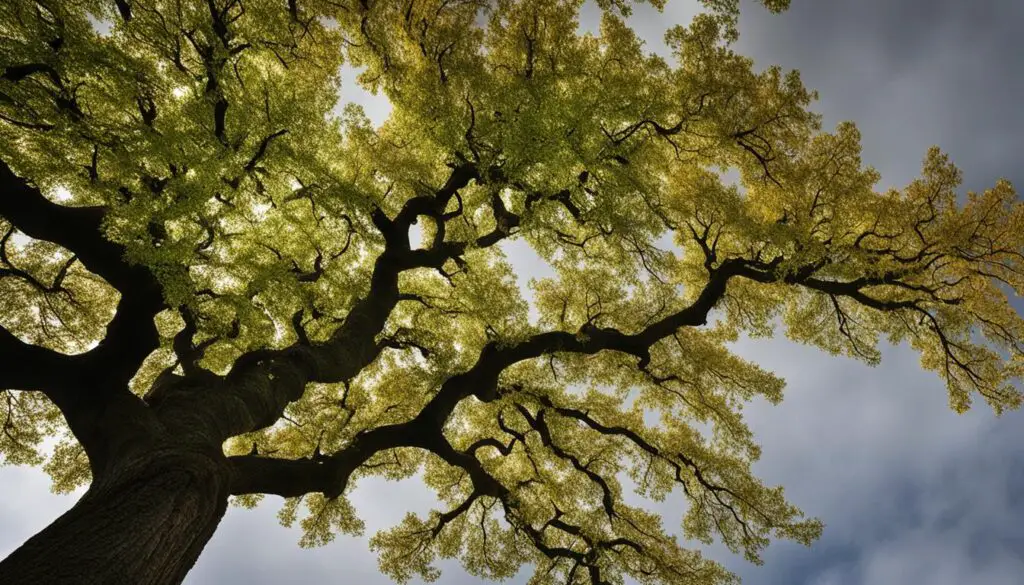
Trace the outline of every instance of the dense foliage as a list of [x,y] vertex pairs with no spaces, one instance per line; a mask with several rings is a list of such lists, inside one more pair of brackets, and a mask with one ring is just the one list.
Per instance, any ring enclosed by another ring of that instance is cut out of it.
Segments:
[[[281,522],[302,524],[308,546],[363,527],[346,496],[362,476],[408,477],[419,473],[447,507],[426,517],[413,516],[372,539],[384,572],[399,580],[436,577],[435,557],[458,557],[472,574],[499,579],[536,564],[535,583],[617,582],[623,574],[644,583],[725,583],[733,576],[683,545],[627,491],[655,500],[684,493],[688,505],[681,531],[689,540],[719,540],[754,561],[772,536],[810,543],[821,529],[750,473],[760,451],[741,417],[741,405],[755,396],[781,400],[783,381],[730,352],[731,341],[783,331],[792,339],[875,363],[879,339],[910,344],[946,380],[952,407],[962,411],[979,395],[997,410],[1018,407],[1024,323],[1007,302],[1007,292],[1024,292],[1024,212],[1008,182],[958,200],[959,171],[937,150],[928,152],[921,177],[903,189],[876,193],[877,172],[861,165],[858,131],[849,122],[823,133],[797,72],[764,69],[733,52],[739,0],[703,0],[708,12],[667,32],[671,61],[649,54],[622,18],[627,0],[604,0],[599,35],[578,32],[579,0],[10,0],[0,4],[0,329],[0,452],[8,463],[44,464],[61,492],[84,484],[145,445],[224,445],[233,496],[252,506],[262,493],[286,496]],[[338,107],[341,64],[361,68],[360,83],[391,101],[392,115],[376,129],[357,106]],[[555,277],[532,280],[526,297],[503,250],[510,241],[525,242],[554,269]],[[774,12],[788,2],[762,0]]]

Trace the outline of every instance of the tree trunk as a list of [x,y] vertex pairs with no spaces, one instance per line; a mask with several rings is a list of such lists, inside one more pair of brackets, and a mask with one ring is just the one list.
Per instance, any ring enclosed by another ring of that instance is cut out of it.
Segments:
[[218,453],[203,453],[197,450],[164,449],[152,451],[116,466],[95,481],[75,506],[0,562],[0,583],[7,585],[128,585],[175,585],[182,582],[215,530],[227,507],[229,476],[224,458]]

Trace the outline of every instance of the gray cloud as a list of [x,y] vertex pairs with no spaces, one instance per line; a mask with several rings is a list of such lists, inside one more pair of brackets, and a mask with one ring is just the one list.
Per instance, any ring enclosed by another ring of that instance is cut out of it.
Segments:
[[0,489],[6,497],[0,499],[0,558],[4,557],[70,507],[78,496],[59,496],[50,492],[50,478],[37,469],[24,467],[0,467]]
[[[786,400],[778,407],[756,402],[747,412],[752,427],[764,446],[765,456],[756,468],[764,480],[785,485],[790,498],[808,512],[824,518],[827,525],[823,538],[810,549],[789,545],[773,546],[762,568],[727,562],[751,583],[832,583],[839,584],[983,582],[1010,585],[1024,576],[1022,557],[1024,506],[1018,494],[1024,486],[1024,432],[1015,413],[998,419],[982,405],[960,417],[947,409],[943,386],[936,376],[918,369],[916,355],[905,346],[885,350],[882,364],[877,369],[836,357],[825,361],[815,350],[777,340],[741,345],[740,352],[770,366],[790,382]],[[978,575],[978,579],[956,579],[956,575]]]
[[1000,175],[1020,184],[1024,178],[1019,162],[1024,146],[1024,71],[1019,56],[1020,27],[1024,22],[1024,4],[1016,0],[856,0],[820,2],[795,0],[790,11],[777,17],[749,8],[742,19],[741,52],[755,56],[759,64],[777,63],[801,70],[808,85],[821,91],[819,107],[829,125],[848,118],[857,121],[863,132],[867,160],[883,172],[883,183],[901,185],[912,177],[927,146],[941,145],[965,171],[965,187],[975,191],[990,186]]

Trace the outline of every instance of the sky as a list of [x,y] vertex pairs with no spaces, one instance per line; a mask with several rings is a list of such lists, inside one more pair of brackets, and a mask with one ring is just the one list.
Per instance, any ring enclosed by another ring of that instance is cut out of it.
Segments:
[[[717,546],[704,549],[748,584],[829,585],[949,584],[1020,585],[1024,574],[1024,412],[1011,412],[997,419],[984,404],[959,417],[949,410],[941,380],[919,368],[917,356],[907,347],[886,347],[881,365],[874,368],[780,339],[737,342],[734,350],[782,375],[788,382],[785,400],[778,406],[754,401],[745,414],[764,451],[754,470],[768,483],[784,485],[790,501],[827,524],[822,538],[809,548],[789,543],[772,544],[759,567]],[[774,64],[801,70],[805,84],[821,93],[815,109],[823,114],[826,129],[843,120],[855,120],[863,134],[864,160],[882,172],[881,187],[905,185],[916,175],[927,147],[938,143],[964,171],[964,190],[982,190],[1003,176],[1024,189],[1024,66],[1018,41],[1024,20],[1024,2],[1014,0],[793,0],[790,11],[774,16],[746,1],[738,50],[756,60],[758,68]],[[188,585],[310,583],[387,584],[365,542],[376,530],[396,524],[408,511],[426,512],[435,500],[415,479],[401,482],[363,481],[351,498],[367,524],[366,537],[339,537],[329,546],[312,550],[298,548],[299,531],[281,528],[275,519],[278,504],[270,499],[255,511],[231,509],[187,580]],[[48,494],[48,480],[39,470],[2,467],[0,475],[0,553],[2,557],[73,504],[75,497]],[[670,0],[664,15],[639,8],[631,22],[657,51],[663,29],[688,20],[696,4],[691,0]],[[349,72],[342,98],[363,103],[372,119],[386,115],[386,104],[352,87]],[[510,248],[519,271],[527,276],[544,270],[523,246]],[[479,584],[454,563],[443,564],[442,584]],[[678,525],[682,504],[671,500],[657,506],[669,525]],[[512,583],[524,583],[530,573],[524,570]],[[587,15],[582,25],[593,26],[597,19]]]

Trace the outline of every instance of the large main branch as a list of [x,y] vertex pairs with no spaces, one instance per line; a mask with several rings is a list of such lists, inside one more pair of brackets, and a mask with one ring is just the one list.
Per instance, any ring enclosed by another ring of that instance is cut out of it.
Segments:
[[233,493],[273,493],[286,496],[293,496],[311,492],[321,492],[336,497],[342,492],[355,469],[379,451],[400,447],[418,447],[433,451],[446,443],[441,430],[458,403],[472,394],[484,401],[493,400],[497,394],[498,378],[503,371],[514,364],[555,352],[594,354],[608,349],[638,356],[641,368],[649,361],[649,347],[681,327],[705,325],[708,314],[725,293],[727,282],[731,277],[753,271],[743,262],[728,262],[713,273],[698,298],[686,308],[633,334],[626,334],[613,329],[586,327],[578,333],[555,331],[541,333],[515,345],[503,346],[493,342],[486,345],[477,362],[470,370],[449,378],[416,417],[406,422],[377,428],[357,436],[349,446],[332,456],[316,460],[281,460],[252,455],[231,458],[237,472]]
[[153,318],[165,305],[159,283],[146,267],[129,264],[124,258],[124,247],[106,239],[102,229],[105,207],[66,207],[47,200],[37,188],[15,173],[4,161],[0,161],[0,215],[29,237],[54,243],[72,252],[86,269],[102,278],[121,293],[115,315],[108,324],[104,338],[88,352],[71,356],[26,343],[0,327],[0,388],[42,391],[59,407],[71,428],[93,459],[100,459],[109,451],[111,436],[124,430],[103,424],[102,418],[117,410],[123,415],[140,411],[142,406],[128,390],[127,385],[147,356],[158,347],[159,339]]
[[[621,351],[637,356],[641,366],[648,360],[650,346],[679,327],[704,325],[710,311],[723,296],[730,278],[750,272],[754,276],[760,275],[744,262],[726,262],[713,273],[698,298],[686,308],[631,335],[610,329],[586,328],[576,334],[559,331],[543,333],[515,345],[502,347],[495,343],[487,344],[475,365],[468,371],[450,378],[413,420],[377,428],[356,436],[348,447],[329,457],[301,460],[283,460],[253,455],[230,457],[234,472],[231,493],[271,493],[291,498],[312,492],[322,492],[328,497],[337,497],[343,493],[352,474],[373,455],[387,449],[413,447],[428,450],[448,463],[465,471],[471,480],[474,489],[464,504],[440,517],[442,523],[463,512],[480,496],[497,498],[502,504],[507,520],[531,539],[539,550],[553,560],[564,559],[586,568],[595,582],[603,582],[594,556],[602,547],[629,546],[640,552],[643,545],[627,538],[586,542],[590,551],[586,553],[563,547],[548,545],[543,531],[549,526],[571,531],[578,528],[561,520],[557,508],[555,517],[540,529],[520,519],[510,489],[488,473],[475,455],[476,447],[464,452],[455,450],[443,434],[443,427],[458,403],[471,395],[490,401],[496,396],[498,379],[502,371],[516,363],[554,352],[595,353],[606,350]],[[605,509],[611,519],[617,516],[610,489],[602,480]],[[618,432],[618,428],[604,427],[589,419],[599,431]],[[544,434],[543,414],[532,420]],[[566,410],[558,412],[567,417],[575,412]],[[551,447],[551,438],[548,434],[545,443]],[[500,452],[504,446],[495,442]],[[583,465],[575,461],[578,470]]]
[[[0,161],[0,214],[29,237],[54,243],[71,251],[86,269],[102,278],[121,293],[115,316],[108,325],[106,335],[97,346],[88,352],[68,359],[69,375],[75,376],[79,382],[108,387],[123,386],[134,376],[143,360],[158,346],[158,336],[152,317],[164,307],[160,284],[145,266],[129,264],[124,258],[124,247],[106,239],[102,230],[105,207],[69,207],[56,204],[46,199],[37,188],[15,174],[5,162]],[[16,368],[0,368],[1,377]],[[0,385],[7,385],[5,380],[0,378]]]

